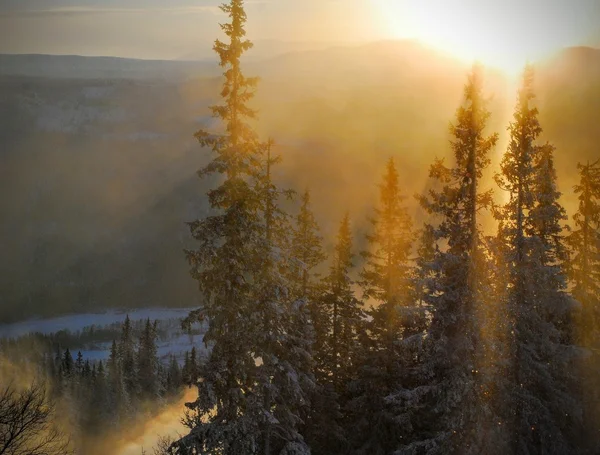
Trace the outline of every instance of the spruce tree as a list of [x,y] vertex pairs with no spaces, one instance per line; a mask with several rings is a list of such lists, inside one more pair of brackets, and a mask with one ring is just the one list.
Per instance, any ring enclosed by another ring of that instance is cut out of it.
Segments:
[[317,222],[311,208],[311,196],[308,189],[302,194],[300,210],[297,216],[291,242],[291,254],[294,261],[292,265],[291,288],[296,298],[304,298],[310,302],[314,300],[318,292],[315,280],[318,276],[315,270],[326,258],[322,246],[322,240]]
[[397,425],[395,415],[388,408],[385,398],[403,384],[402,376],[409,365],[406,361],[411,357],[402,343],[404,337],[413,334],[417,327],[415,323],[415,305],[413,267],[410,255],[413,242],[412,221],[404,204],[404,197],[400,191],[398,177],[394,162],[390,158],[380,189],[379,205],[371,219],[371,231],[367,236],[369,250],[361,253],[366,260],[361,276],[364,295],[372,300],[374,306],[369,312],[368,335],[363,336],[360,353],[358,378],[351,383],[351,403],[347,406],[352,422],[349,431],[356,453],[373,454],[391,452],[402,440],[401,427]]
[[107,365],[107,384],[109,391],[109,402],[115,417],[112,424],[117,425],[128,417],[130,410],[130,401],[128,392],[125,383],[123,373],[121,360],[119,352],[119,348],[115,340],[113,340]]
[[183,382],[182,376],[182,372],[176,357],[173,355],[171,355],[168,369],[167,374],[167,393],[171,395],[177,394],[180,390],[182,386]]
[[147,319],[139,341],[138,347],[136,367],[137,367],[137,376],[136,380],[139,391],[140,398],[145,399],[155,399],[159,397],[160,391],[158,376],[159,364],[159,360],[157,355],[156,334],[156,322],[153,324]]
[[199,130],[195,135],[202,146],[210,148],[216,157],[198,174],[202,177],[217,173],[223,177],[219,186],[209,191],[208,196],[213,215],[190,223],[191,235],[198,241],[199,247],[186,253],[203,299],[202,314],[209,322],[203,341],[213,346],[202,372],[198,400],[189,406],[198,415],[187,423],[194,431],[178,445],[202,451],[220,451],[225,454],[244,453],[255,453],[258,445],[257,436],[260,432],[257,423],[261,418],[255,392],[256,357],[251,350],[252,342],[249,335],[253,332],[249,318],[252,311],[252,278],[256,263],[254,248],[259,230],[258,197],[255,191],[253,177],[257,172],[255,164],[258,159],[259,140],[247,122],[257,115],[248,105],[257,81],[241,74],[240,57],[253,46],[245,37],[246,14],[241,0],[233,0],[220,8],[232,21],[220,26],[229,39],[229,44],[217,40],[214,47],[225,70],[225,81],[221,95],[225,103],[212,107],[213,115],[224,122],[225,130],[221,135]]
[[312,335],[308,322],[305,300],[295,298],[289,278],[293,258],[290,250],[289,217],[280,207],[279,198],[292,196],[292,192],[279,189],[273,182],[273,167],[282,159],[273,153],[273,142],[269,141],[264,149],[261,172],[258,186],[263,216],[263,233],[257,246],[258,255],[257,262],[260,270],[255,287],[257,306],[257,327],[261,327],[256,338],[257,352],[262,362],[258,377],[262,383],[265,413],[263,453],[309,452],[308,447],[299,432],[300,423],[307,410],[308,401],[314,382],[312,371]]
[[92,375],[92,369],[90,363],[88,359],[86,359],[84,363],[83,371],[82,372],[82,376],[85,378],[90,378]]
[[311,367],[314,371],[315,381],[310,394],[310,408],[306,410],[303,419],[302,431],[310,445],[313,455],[338,453],[345,440],[344,431],[340,424],[342,415],[339,408],[338,395],[327,377],[325,366],[328,358],[327,346],[329,345],[330,327],[327,310],[323,300],[324,284],[317,269],[326,258],[322,245],[322,240],[319,227],[311,207],[311,193],[307,188],[302,195],[300,208],[292,233],[291,244],[290,285],[291,297],[302,305],[297,324],[299,337],[310,343],[305,349],[309,352]]
[[481,453],[476,445],[479,420],[478,409],[480,404],[478,372],[477,368],[480,326],[478,312],[482,304],[483,289],[486,278],[481,272],[484,257],[479,216],[482,209],[488,206],[491,200],[491,191],[481,191],[479,184],[484,171],[490,164],[489,154],[497,141],[498,135],[485,136],[485,131],[489,115],[483,95],[483,80],[481,67],[475,66],[469,75],[464,92],[464,104],[457,109],[456,122],[450,128],[454,167],[447,168],[442,160],[437,160],[431,168],[429,176],[438,182],[440,189],[431,189],[428,195],[420,197],[422,207],[439,220],[439,224],[429,227],[440,247],[436,251],[431,267],[438,275],[431,290],[425,295],[426,303],[433,313],[427,336],[427,351],[421,367],[423,377],[412,389],[398,392],[394,399],[402,415],[406,414],[403,408],[415,407],[422,411],[411,416],[411,434],[407,435],[398,453],[452,454],[457,453]]
[[359,336],[363,324],[361,302],[355,297],[353,288],[354,282],[350,275],[353,265],[352,240],[349,217],[347,213],[341,221],[328,274],[322,281],[320,296],[314,303],[312,313],[315,320],[316,340],[314,347],[314,365],[317,385],[312,398],[310,414],[305,430],[313,454],[320,455],[344,454],[349,450],[348,437],[343,426],[343,415],[344,399],[347,385],[354,376],[357,359]]
[[580,183],[573,188],[579,199],[578,212],[572,217],[576,225],[569,236],[568,241],[572,254],[570,269],[570,277],[573,283],[573,295],[583,306],[583,315],[582,322],[586,324],[584,338],[590,339],[594,338],[593,333],[598,328],[600,306],[597,304],[600,300],[600,173],[600,160],[590,164],[588,160],[587,164],[579,163],[577,167],[580,175]]
[[500,410],[499,414],[504,417],[504,425],[497,429],[506,433],[498,440],[506,444],[503,450],[518,453],[519,440],[517,430],[523,410],[519,397],[517,402],[507,401],[507,397],[517,393],[513,388],[522,383],[523,369],[522,343],[519,337],[519,324],[525,320],[522,316],[523,308],[533,305],[528,290],[531,278],[528,274],[529,260],[528,217],[535,204],[534,182],[535,178],[535,163],[539,148],[535,143],[542,131],[538,118],[538,112],[533,103],[535,96],[533,90],[533,69],[529,67],[524,72],[522,87],[519,92],[513,122],[509,125],[510,140],[508,148],[502,159],[500,171],[495,177],[498,186],[509,193],[509,201],[497,210],[496,217],[499,222],[498,238],[500,242],[500,256],[507,265],[508,278],[510,285],[503,299],[506,303],[504,312],[505,316],[506,347],[503,354],[507,359],[507,366],[499,376],[509,382],[501,388],[496,406],[506,406],[506,410]]
[[323,303],[327,311],[327,317],[329,321],[329,339],[325,348],[327,353],[321,357],[326,361],[321,367],[324,373],[334,385],[335,390],[340,394],[343,390],[345,385],[353,375],[353,363],[357,345],[359,333],[362,328],[363,316],[362,304],[355,296],[353,287],[354,282],[350,274],[353,267],[352,236],[350,229],[349,215],[346,214],[340,224],[329,273],[325,280],[326,289],[323,298]]
[[69,349],[67,348],[64,352],[61,362],[61,373],[64,379],[69,380],[74,373],[74,361]]
[[597,386],[600,380],[600,373],[597,367],[600,363],[600,288],[598,284],[600,279],[600,162],[578,164],[580,182],[574,188],[579,200],[578,212],[573,216],[575,225],[568,238],[568,243],[571,249],[571,259],[569,271],[574,296],[582,305],[575,322],[577,327],[576,342],[588,351],[579,369],[582,387],[582,392],[585,397],[584,410],[584,418],[587,440],[591,441],[590,450],[595,450],[594,441],[600,441],[600,430],[595,423],[600,421],[600,391]]
[[118,346],[118,355],[121,373],[128,397],[134,397],[137,393],[135,354],[135,345],[133,333],[133,328],[128,314],[121,328],[121,337]]
[[84,367],[84,363],[83,356],[81,352],[82,351],[78,351],[75,361],[74,366],[74,371],[77,376],[82,376]]
[[192,384],[190,372],[190,354],[187,350],[184,354],[184,360],[182,368],[182,377],[184,384],[186,384],[190,388]]
[[100,361],[96,369],[96,364],[93,364],[93,378],[90,383],[91,389],[91,398],[87,404],[86,402],[88,415],[87,424],[88,431],[98,431],[99,428],[107,428],[109,423],[113,418],[115,411],[112,407],[110,391],[107,381],[104,363]]
[[383,352],[388,358],[388,368],[396,355],[397,342],[405,328],[411,330],[406,325],[408,319],[402,320],[414,302],[413,281],[413,267],[410,255],[412,250],[413,236],[412,220],[407,209],[403,204],[404,198],[400,191],[397,171],[391,158],[387,165],[384,180],[380,187],[380,197],[379,208],[375,209],[375,216],[371,218],[372,232],[366,235],[370,250],[361,253],[366,261],[361,274],[361,283],[366,298],[371,299],[375,305],[369,313],[371,317],[369,329],[377,350]]
[[378,306],[398,304],[409,297],[408,292],[411,271],[410,260],[411,247],[413,240],[412,221],[404,202],[405,198],[400,192],[398,173],[393,159],[389,159],[383,181],[380,187],[379,207],[375,209],[375,216],[370,219],[371,227],[371,232],[366,236],[370,249],[362,253],[367,261],[361,275],[363,288],[367,297],[383,304]]
[[566,286],[563,268],[567,255],[561,238],[562,230],[561,222],[567,217],[560,203],[552,157],[553,149],[549,144],[538,145],[537,140],[542,132],[534,102],[534,70],[529,65],[525,70],[513,121],[509,127],[511,139],[496,180],[501,188],[509,193],[509,201],[496,213],[499,220],[499,238],[503,245],[500,250],[507,269],[508,284],[505,298],[506,318],[504,359],[509,368],[499,372],[500,383],[496,405],[504,426],[498,430],[503,431],[507,447],[495,446],[496,453],[532,454],[537,453],[567,453],[573,450],[569,443],[568,427],[576,420],[575,402],[568,389],[574,385],[568,374],[560,372],[569,368],[568,349],[562,344],[569,339],[569,300],[564,291]]
[[198,376],[199,370],[198,364],[197,351],[195,346],[193,346],[190,352],[189,356],[188,371],[187,370],[189,384],[193,386],[197,383]]
[[[567,293],[566,263],[568,256],[564,235],[564,223],[567,219],[566,210],[561,206],[553,155],[555,148],[549,144],[543,144],[536,159],[534,188],[536,203],[530,214],[531,224],[530,231],[532,247],[531,254],[534,266],[531,271],[536,299],[532,311],[538,314],[530,315],[535,320],[540,319],[539,332],[537,343],[539,351],[537,355],[539,371],[533,362],[524,362],[536,377],[532,383],[537,402],[530,411],[529,423],[537,421],[532,432],[524,435],[531,452],[539,450],[557,454],[575,450],[580,443],[576,429],[581,427],[581,404],[577,398],[575,370],[578,351],[573,345],[573,319],[574,301]],[[532,324],[526,318],[527,329],[526,344],[536,340],[530,328]],[[539,409],[540,402],[548,409]]]
[[195,134],[201,145],[212,150],[215,158],[199,173],[201,177],[217,174],[222,177],[218,187],[208,192],[212,215],[190,223],[191,233],[199,244],[197,249],[186,252],[203,299],[201,312],[192,312],[189,318],[206,318],[209,324],[203,341],[212,347],[208,359],[199,372],[198,399],[188,405],[192,411],[186,421],[192,432],[174,445],[181,450],[228,454],[277,453],[306,453],[307,449],[298,432],[297,406],[304,400],[299,383],[305,375],[296,370],[297,344],[292,340],[293,326],[297,313],[291,303],[284,278],[289,257],[285,250],[285,243],[277,238],[284,228],[276,200],[279,192],[272,181],[271,168],[276,161],[270,154],[272,143],[262,144],[248,122],[257,116],[249,105],[257,79],[245,77],[241,72],[240,58],[252,45],[245,37],[246,14],[242,0],[232,0],[220,7],[231,21],[220,26],[229,39],[229,44],[217,40],[214,47],[225,70],[225,82],[221,94],[224,104],[212,107],[213,115],[223,121],[225,129],[220,135],[201,131]]
[[431,301],[431,295],[436,287],[435,283],[438,277],[438,274],[435,268],[435,260],[438,253],[438,247],[436,241],[436,234],[433,226],[428,224],[418,231],[417,238],[417,246],[414,275],[413,276],[413,287],[415,294],[415,299],[418,306],[422,308],[427,308],[427,302]]

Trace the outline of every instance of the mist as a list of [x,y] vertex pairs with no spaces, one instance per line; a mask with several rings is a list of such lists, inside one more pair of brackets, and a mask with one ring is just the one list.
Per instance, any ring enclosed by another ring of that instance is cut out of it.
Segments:
[[[115,63],[114,75],[99,80],[89,79],[86,59],[76,62],[68,79],[60,75],[39,77],[3,75],[0,79],[0,90],[3,94],[2,125],[1,209],[6,220],[1,229],[3,262],[1,315],[4,320],[71,312],[100,307],[167,306],[194,306],[198,299],[179,252],[191,242],[184,222],[206,211],[201,195],[212,183],[197,181],[195,174],[209,156],[198,148],[190,132],[213,124],[207,107],[214,102],[220,82],[209,73],[204,76],[183,66],[173,74],[142,79]],[[255,126],[262,136],[275,138],[277,151],[284,159],[275,176],[281,184],[300,192],[309,187],[315,195],[315,209],[327,242],[331,242],[337,220],[349,209],[357,234],[363,231],[377,192],[378,177],[385,162],[393,156],[399,164],[401,187],[416,220],[424,217],[412,195],[423,192],[428,183],[427,164],[437,157],[448,157],[448,124],[460,100],[467,67],[459,61],[410,41],[389,42],[295,53],[260,62],[248,62],[249,73],[261,75],[261,86],[253,105],[261,114]],[[594,158],[599,138],[593,115],[599,104],[600,58],[596,50],[579,48],[560,51],[551,59],[538,63],[537,92],[545,139],[555,144],[559,183],[568,212],[572,214],[576,202],[571,190],[577,179],[576,162]],[[501,133],[484,186],[493,187],[492,178],[508,141],[506,127],[514,109],[517,81],[491,68],[486,75],[485,89],[492,113],[488,130]],[[19,75],[24,67],[22,61],[14,61],[3,70]],[[27,71],[34,72],[36,57],[29,58]]]

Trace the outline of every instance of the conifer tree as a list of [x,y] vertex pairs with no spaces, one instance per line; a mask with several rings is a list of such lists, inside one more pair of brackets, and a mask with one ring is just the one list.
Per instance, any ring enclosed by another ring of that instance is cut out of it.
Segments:
[[[173,446],[183,450],[192,449],[202,452],[229,454],[276,453],[295,450],[305,454],[307,449],[297,431],[296,405],[304,399],[297,386],[301,377],[290,357],[284,358],[284,345],[290,342],[291,324],[295,317],[282,276],[287,259],[279,244],[275,244],[277,232],[284,229],[277,219],[279,211],[276,206],[277,191],[272,182],[270,171],[274,162],[270,154],[271,144],[260,143],[256,134],[247,122],[257,115],[248,105],[253,96],[256,79],[246,77],[241,73],[240,58],[252,45],[245,37],[246,14],[242,0],[233,0],[221,6],[221,10],[230,17],[230,22],[220,26],[230,40],[227,44],[217,40],[214,47],[225,70],[225,82],[221,94],[224,104],[212,107],[213,115],[223,121],[225,129],[221,135],[200,131],[195,135],[202,146],[209,147],[215,158],[198,174],[202,177],[214,174],[222,176],[220,186],[207,192],[213,215],[190,223],[191,232],[199,244],[197,249],[186,253],[203,299],[202,311],[190,313],[190,318],[207,318],[209,325],[203,341],[212,347],[207,361],[201,368],[198,385],[199,399],[189,405],[192,412],[186,421],[192,432]],[[286,347],[293,350],[297,345]]]
[[323,301],[324,283],[318,280],[320,274],[315,270],[326,258],[322,246],[322,238],[319,231],[319,227],[311,208],[311,195],[308,189],[301,195],[301,204],[292,233],[291,243],[290,288],[292,299],[302,303],[303,309],[299,313],[297,324],[300,339],[310,343],[305,349],[310,352],[310,362],[317,377],[311,389],[310,398],[310,408],[306,410],[303,420],[302,431],[310,445],[313,455],[338,453],[344,445],[345,438],[344,431],[340,424],[342,415],[339,407],[338,396],[327,375],[328,347],[331,327],[327,308]]
[[323,302],[327,310],[327,316],[329,320],[329,338],[326,348],[326,353],[322,357],[325,361],[323,372],[330,379],[339,394],[348,380],[353,370],[352,363],[363,315],[360,301],[355,297],[353,287],[354,281],[350,275],[353,265],[352,238],[349,217],[346,213],[340,224],[329,273],[325,280],[326,289],[323,298]]
[[130,403],[129,395],[125,385],[122,368],[122,365],[119,352],[119,348],[115,340],[113,340],[109,357],[107,364],[107,386],[109,390],[109,400],[110,406],[114,409],[115,419],[114,424],[118,425],[129,413]]
[[400,409],[414,407],[422,411],[411,416],[412,434],[407,435],[399,453],[451,454],[456,453],[480,453],[475,446],[480,398],[478,391],[477,369],[480,322],[476,316],[481,305],[481,297],[485,292],[482,288],[486,278],[480,273],[483,260],[482,242],[479,215],[481,210],[490,204],[491,191],[481,191],[479,184],[485,169],[490,163],[489,154],[497,141],[497,135],[485,136],[485,130],[489,115],[483,95],[482,68],[475,66],[469,75],[464,92],[464,104],[457,109],[456,122],[450,128],[454,167],[447,168],[442,160],[437,160],[431,168],[429,176],[438,182],[440,189],[432,189],[427,196],[420,197],[421,206],[430,214],[439,217],[439,225],[430,227],[440,248],[436,250],[432,266],[438,275],[429,293],[425,296],[427,305],[433,310],[432,319],[427,336],[427,352],[421,367],[423,379],[410,390],[400,391],[395,395],[395,403]]
[[387,162],[385,174],[380,189],[379,207],[375,209],[375,216],[370,221],[372,229],[366,238],[371,249],[362,253],[366,260],[365,266],[361,274],[365,295],[388,306],[407,298],[410,279],[410,251],[413,240],[412,235],[412,222],[407,209],[403,204],[405,198],[400,191],[398,174],[393,158]]
[[74,369],[75,373],[77,376],[81,376],[83,373],[84,363],[83,356],[81,352],[82,351],[78,351],[74,365]]
[[[549,378],[543,370],[535,372],[538,382],[534,389],[537,400],[541,401],[547,409],[550,419],[546,421],[541,415],[537,417],[543,422],[538,426],[534,425],[535,431],[527,437],[533,439],[533,450],[548,450],[554,453],[562,453],[576,450],[580,443],[576,430],[581,425],[581,404],[577,398],[576,381],[574,374],[578,353],[573,344],[573,317],[574,301],[567,293],[567,267],[568,253],[565,243],[563,223],[567,220],[566,212],[560,202],[561,194],[557,187],[557,179],[553,156],[555,148],[549,144],[544,144],[541,148],[536,160],[534,189],[536,202],[530,214],[531,221],[532,255],[534,266],[531,277],[535,280],[535,293],[537,301],[533,309],[541,320],[539,336],[539,363],[549,372]],[[530,331],[526,341],[532,340]],[[532,363],[526,365],[531,368]],[[553,395],[551,399],[545,398]],[[532,417],[529,422],[536,418]]]
[[343,427],[343,398],[348,384],[354,375],[357,362],[358,340],[362,325],[363,314],[360,301],[355,297],[353,288],[354,282],[350,276],[353,265],[352,240],[349,217],[347,213],[341,221],[328,274],[323,280],[320,298],[315,303],[314,309],[318,322],[315,327],[317,333],[314,348],[315,373],[317,384],[312,400],[310,413],[305,430],[313,454],[319,455],[347,453],[349,449],[348,438]]
[[[561,343],[569,338],[569,301],[564,292],[565,282],[563,269],[566,253],[561,236],[562,230],[561,221],[566,218],[564,210],[558,201],[560,194],[556,188],[556,178],[552,158],[553,146],[536,143],[542,131],[534,104],[535,97],[533,88],[534,72],[530,65],[525,70],[513,121],[509,128],[511,139],[496,180],[501,188],[509,193],[509,201],[496,213],[500,223],[499,238],[505,245],[500,249],[508,270],[508,285],[506,295],[506,351],[508,369],[497,376],[502,378],[496,403],[500,405],[498,414],[504,422],[503,431],[509,432],[495,444],[496,453],[566,453],[574,450],[569,444],[568,425],[576,418],[573,398],[569,396],[569,386],[573,385],[568,374],[558,373],[569,365],[568,355]],[[503,448],[497,444],[504,440],[509,446]]]
[[92,375],[92,369],[90,363],[88,359],[86,359],[84,363],[83,371],[82,372],[82,376],[89,379]]
[[140,338],[136,364],[137,370],[137,385],[141,399],[150,399],[157,398],[160,394],[158,375],[159,365],[159,360],[157,355],[156,336],[156,321],[153,325],[147,318],[144,329]]
[[177,358],[173,354],[170,358],[169,367],[167,373],[167,392],[172,395],[176,394],[180,389],[183,383],[182,374]]
[[580,176],[580,182],[573,189],[578,196],[579,204],[577,213],[573,217],[576,225],[567,239],[573,253],[570,268],[570,277],[573,283],[573,296],[582,303],[584,316],[582,320],[586,325],[584,338],[593,338],[593,332],[597,329],[600,316],[600,259],[600,160],[590,164],[588,160],[587,164],[578,163],[578,169]]
[[128,314],[121,328],[121,337],[118,346],[118,361],[120,365],[120,369],[126,391],[129,397],[134,397],[137,393],[136,375],[135,354],[135,344],[133,334],[133,328]]
[[428,302],[430,302],[431,295],[435,287],[435,282],[438,277],[438,274],[434,267],[436,257],[438,253],[438,247],[436,243],[435,231],[432,225],[428,224],[419,230],[417,237],[418,239],[415,264],[414,279],[413,286],[415,294],[415,299],[417,303],[421,308],[426,307]]
[[[600,391],[597,385],[600,380],[600,373],[597,367],[600,363],[600,201],[600,161],[578,165],[580,180],[574,189],[579,201],[578,211],[573,217],[575,225],[568,238],[568,243],[571,250],[571,258],[569,273],[573,289],[573,296],[581,303],[581,309],[575,321],[578,330],[576,340],[579,345],[587,349],[588,353],[578,371],[582,388],[582,393],[585,398],[584,407],[584,420],[587,440],[592,441],[600,441],[600,430],[595,423],[600,421]],[[589,445],[592,452],[595,448],[593,442]]]
[[198,364],[197,351],[194,345],[190,352],[189,357],[188,372],[187,370],[189,383],[191,385],[195,385],[197,381],[198,377]]
[[308,189],[302,194],[300,210],[296,219],[296,224],[293,230],[293,234],[291,242],[291,253],[292,257],[296,262],[292,264],[292,270],[291,285],[295,298],[303,298],[311,301],[315,299],[316,287],[315,279],[318,275],[314,271],[326,258],[322,248],[322,240],[317,222],[311,208],[311,196]]
[[182,368],[182,377],[184,382],[187,386],[191,387],[192,384],[190,374],[190,354],[187,350],[184,354],[184,360]]
[[97,369],[95,363],[93,366],[95,373],[90,383],[92,391],[91,398],[89,402],[87,425],[87,429],[98,431],[99,428],[106,428],[112,417],[116,413],[110,400],[110,393],[105,372],[104,363],[100,360]]
[[403,437],[394,415],[388,408],[384,398],[402,385],[402,375],[409,366],[406,361],[411,357],[402,345],[402,339],[416,331],[413,284],[414,280],[410,255],[413,241],[412,221],[403,202],[404,198],[400,192],[398,176],[393,159],[389,159],[380,189],[379,207],[375,209],[375,215],[371,220],[372,229],[367,238],[370,249],[362,253],[366,261],[361,277],[364,295],[373,300],[373,308],[369,311],[368,336],[364,336],[361,344],[359,377],[351,383],[352,400],[347,407],[352,421],[349,430],[356,453],[387,453],[395,449]]
[[389,159],[383,182],[380,187],[380,207],[375,210],[375,217],[371,218],[372,232],[366,236],[371,250],[362,253],[367,262],[361,274],[363,288],[366,297],[374,300],[376,306],[370,311],[371,321],[369,325],[372,336],[377,344],[377,349],[386,351],[390,358],[394,357],[394,343],[398,340],[402,327],[401,314],[408,306],[414,298],[412,290],[412,267],[410,255],[413,238],[412,221],[407,209],[403,204],[404,197],[400,192],[398,176],[393,159]]
[[69,349],[67,348],[64,353],[62,357],[61,364],[61,373],[63,377],[69,379],[74,373],[74,362],[71,354]]
[[[246,14],[241,0],[234,0],[221,6],[221,10],[230,17],[232,22],[220,25],[230,41],[226,43],[217,40],[214,47],[225,70],[225,82],[221,93],[225,104],[212,107],[213,115],[225,122],[225,132],[219,135],[203,131],[196,132],[196,136],[202,146],[211,148],[216,157],[198,174],[202,177],[216,173],[223,176],[222,184],[208,193],[209,201],[215,215],[190,223],[191,234],[200,244],[198,249],[186,253],[192,268],[192,275],[198,282],[203,299],[202,315],[210,322],[203,341],[214,345],[203,369],[198,400],[190,406],[199,416],[188,424],[194,431],[178,445],[209,451],[220,451],[225,454],[244,453],[255,453],[257,445],[256,435],[261,431],[256,424],[260,418],[254,392],[256,359],[249,347],[253,344],[248,336],[252,333],[249,318],[253,303],[251,297],[255,239],[259,228],[258,212],[259,208],[252,177],[257,173],[255,164],[258,159],[259,140],[246,121],[257,116],[247,105],[253,95],[256,79],[244,77],[240,67],[240,58],[252,45],[245,37]],[[201,422],[206,415],[208,423]]]
[[279,197],[284,196],[291,197],[292,193],[278,188],[273,182],[273,168],[281,159],[272,152],[273,142],[269,141],[264,149],[263,170],[258,181],[264,222],[261,242],[256,246],[259,253],[257,260],[261,271],[257,276],[255,300],[259,303],[257,326],[262,322],[262,328],[256,337],[257,351],[262,362],[258,377],[262,383],[265,412],[263,454],[286,452],[290,450],[297,452],[309,450],[299,431],[299,425],[307,409],[308,396],[313,387],[314,381],[312,374],[312,335],[308,323],[305,300],[296,300],[289,281],[291,263],[288,215],[279,206]]

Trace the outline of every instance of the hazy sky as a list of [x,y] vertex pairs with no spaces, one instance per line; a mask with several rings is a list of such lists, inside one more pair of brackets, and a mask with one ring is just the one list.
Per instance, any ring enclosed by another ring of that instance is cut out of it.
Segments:
[[[285,41],[358,42],[395,38],[417,38],[437,47],[455,48],[465,56],[490,49],[501,54],[516,48],[527,48],[524,42],[536,42],[529,47],[562,47],[575,44],[600,45],[600,0],[287,0],[247,0],[249,38],[256,40],[272,39]],[[207,49],[219,34],[218,22],[224,19],[217,7],[220,0],[0,0],[0,53],[45,53],[125,56],[145,58],[178,58]]]

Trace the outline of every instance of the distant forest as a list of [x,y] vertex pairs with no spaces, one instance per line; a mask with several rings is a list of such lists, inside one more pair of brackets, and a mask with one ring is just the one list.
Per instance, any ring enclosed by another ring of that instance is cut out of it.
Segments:
[[[258,114],[250,105],[258,80],[242,73],[241,57],[253,44],[245,38],[246,16],[242,0],[232,0],[221,7],[231,20],[221,26],[228,40],[214,42],[224,70],[222,102],[211,107],[214,116],[222,121],[222,130],[200,130],[194,135],[203,147],[212,150],[212,159],[199,173],[199,177],[218,176],[218,183],[207,193],[212,213],[188,224],[197,244],[186,253],[203,302],[200,308],[190,313],[188,321],[208,320],[205,342],[213,344],[208,358],[194,378],[199,394],[185,420],[191,431],[168,449],[171,454],[397,454],[591,454],[600,451],[598,378],[600,238],[600,161],[570,164],[580,173],[575,191],[579,205],[570,227],[557,182],[556,147],[543,139],[534,86],[535,68],[528,64],[524,69],[512,119],[507,126],[510,139],[497,169],[489,168],[500,136],[488,128],[492,114],[484,89],[483,68],[476,64],[467,75],[463,96],[449,127],[451,159],[437,159],[430,165],[427,190],[416,195],[424,222],[417,221],[408,208],[408,195],[393,158],[381,171],[378,201],[368,220],[370,227],[364,240],[354,238],[350,214],[341,217],[333,251],[327,254],[310,202],[322,195],[302,189],[295,215],[288,212],[287,200],[296,194],[275,182],[273,176],[284,157],[273,140],[262,140],[251,122]],[[493,218],[495,229],[483,229],[485,217]],[[336,170],[342,174],[346,163],[339,161]],[[492,171],[494,186],[483,179]],[[325,273],[319,274],[321,263],[329,265]],[[360,270],[353,270],[360,254]]]
[[[59,404],[61,420],[68,425],[67,433],[76,453],[102,453],[105,438],[112,438],[136,423],[149,419],[166,406],[180,399],[184,387],[191,387],[196,376],[200,359],[195,347],[184,353],[183,362],[172,354],[165,360],[158,357],[157,340],[166,334],[161,334],[156,321],[131,321],[127,315],[124,323],[115,324],[104,330],[85,330],[75,335],[62,332],[48,335],[34,333],[14,339],[0,338],[0,394],[6,390],[12,391],[15,383],[19,392],[25,384],[34,389],[45,383],[44,389],[46,403]],[[81,351],[70,350],[69,346],[102,341],[106,334],[113,340],[107,361],[86,359]],[[0,448],[6,443],[10,421],[5,403],[0,404]],[[30,452],[34,455],[61,453],[48,448]],[[28,429],[27,438],[35,438],[39,435]],[[15,447],[8,443],[7,450]]]

